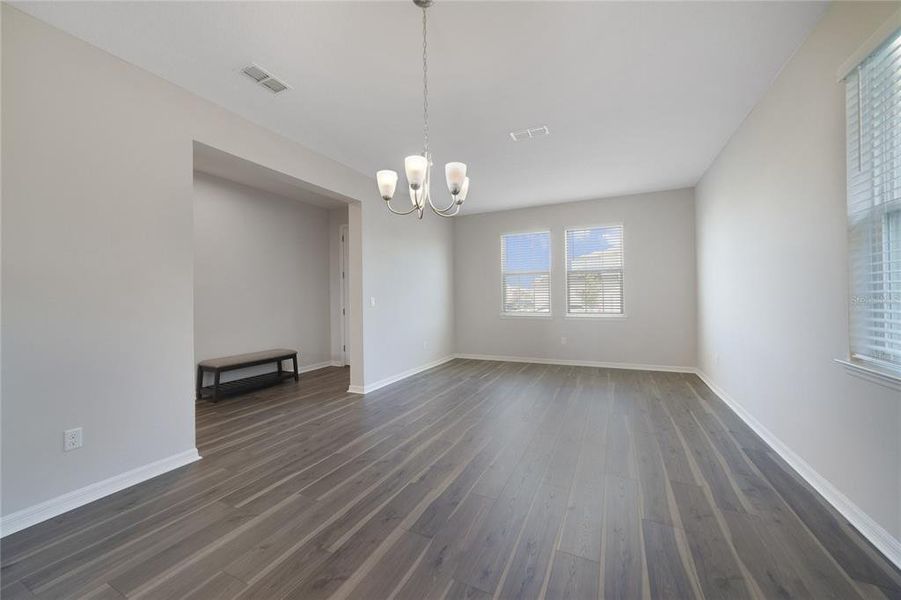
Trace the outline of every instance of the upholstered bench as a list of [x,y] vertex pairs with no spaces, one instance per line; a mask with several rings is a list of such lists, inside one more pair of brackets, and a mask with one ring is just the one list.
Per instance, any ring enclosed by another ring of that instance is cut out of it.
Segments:
[[273,363],[277,364],[277,370],[274,374],[280,381],[283,377],[282,360],[293,360],[293,377],[296,382],[299,378],[298,367],[297,351],[288,349],[274,349],[205,360],[199,362],[197,368],[196,396],[199,400],[202,394],[204,373],[213,373],[212,399],[217,402],[220,391],[220,375],[224,372],[260,365]]

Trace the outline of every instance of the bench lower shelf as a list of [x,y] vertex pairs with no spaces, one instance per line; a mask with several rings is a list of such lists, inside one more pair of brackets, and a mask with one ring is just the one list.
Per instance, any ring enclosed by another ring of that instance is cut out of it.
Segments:
[[[226,382],[219,383],[219,398],[240,394],[251,390],[260,389],[281,383],[286,380],[294,380],[294,372],[284,371],[281,374],[274,372],[248,377]],[[214,396],[214,386],[213,385],[200,387],[201,399],[212,399]]]

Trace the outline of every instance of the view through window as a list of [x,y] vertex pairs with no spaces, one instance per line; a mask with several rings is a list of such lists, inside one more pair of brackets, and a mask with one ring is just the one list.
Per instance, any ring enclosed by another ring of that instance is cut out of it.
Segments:
[[566,283],[567,313],[571,315],[614,315],[623,313],[623,229],[621,225],[567,229],[566,234]]
[[551,308],[550,285],[550,231],[507,234],[501,235],[503,314],[516,315],[550,315]]

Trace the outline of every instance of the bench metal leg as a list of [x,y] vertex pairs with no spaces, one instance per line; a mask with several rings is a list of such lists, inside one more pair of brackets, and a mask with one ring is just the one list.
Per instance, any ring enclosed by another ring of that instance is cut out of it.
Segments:
[[294,377],[295,382],[299,381],[298,364],[298,359],[296,354],[292,358],[293,363]]
[[203,378],[203,371],[202,367],[198,366],[197,370],[196,387],[196,399],[199,400],[201,399],[201,393]]
[[214,402],[218,401],[219,397],[220,375],[220,370],[216,369],[214,373],[214,383],[213,400]]

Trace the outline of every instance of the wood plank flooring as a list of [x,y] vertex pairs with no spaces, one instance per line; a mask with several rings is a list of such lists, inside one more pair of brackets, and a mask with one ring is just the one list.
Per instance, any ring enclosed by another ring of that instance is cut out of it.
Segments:
[[563,599],[616,598],[901,598],[901,574],[771,451],[695,375],[463,360],[456,360],[362,397],[347,393],[347,370],[330,367],[263,391],[196,406],[197,443],[204,459],[1,540],[2,598],[352,599],[531,598]]

